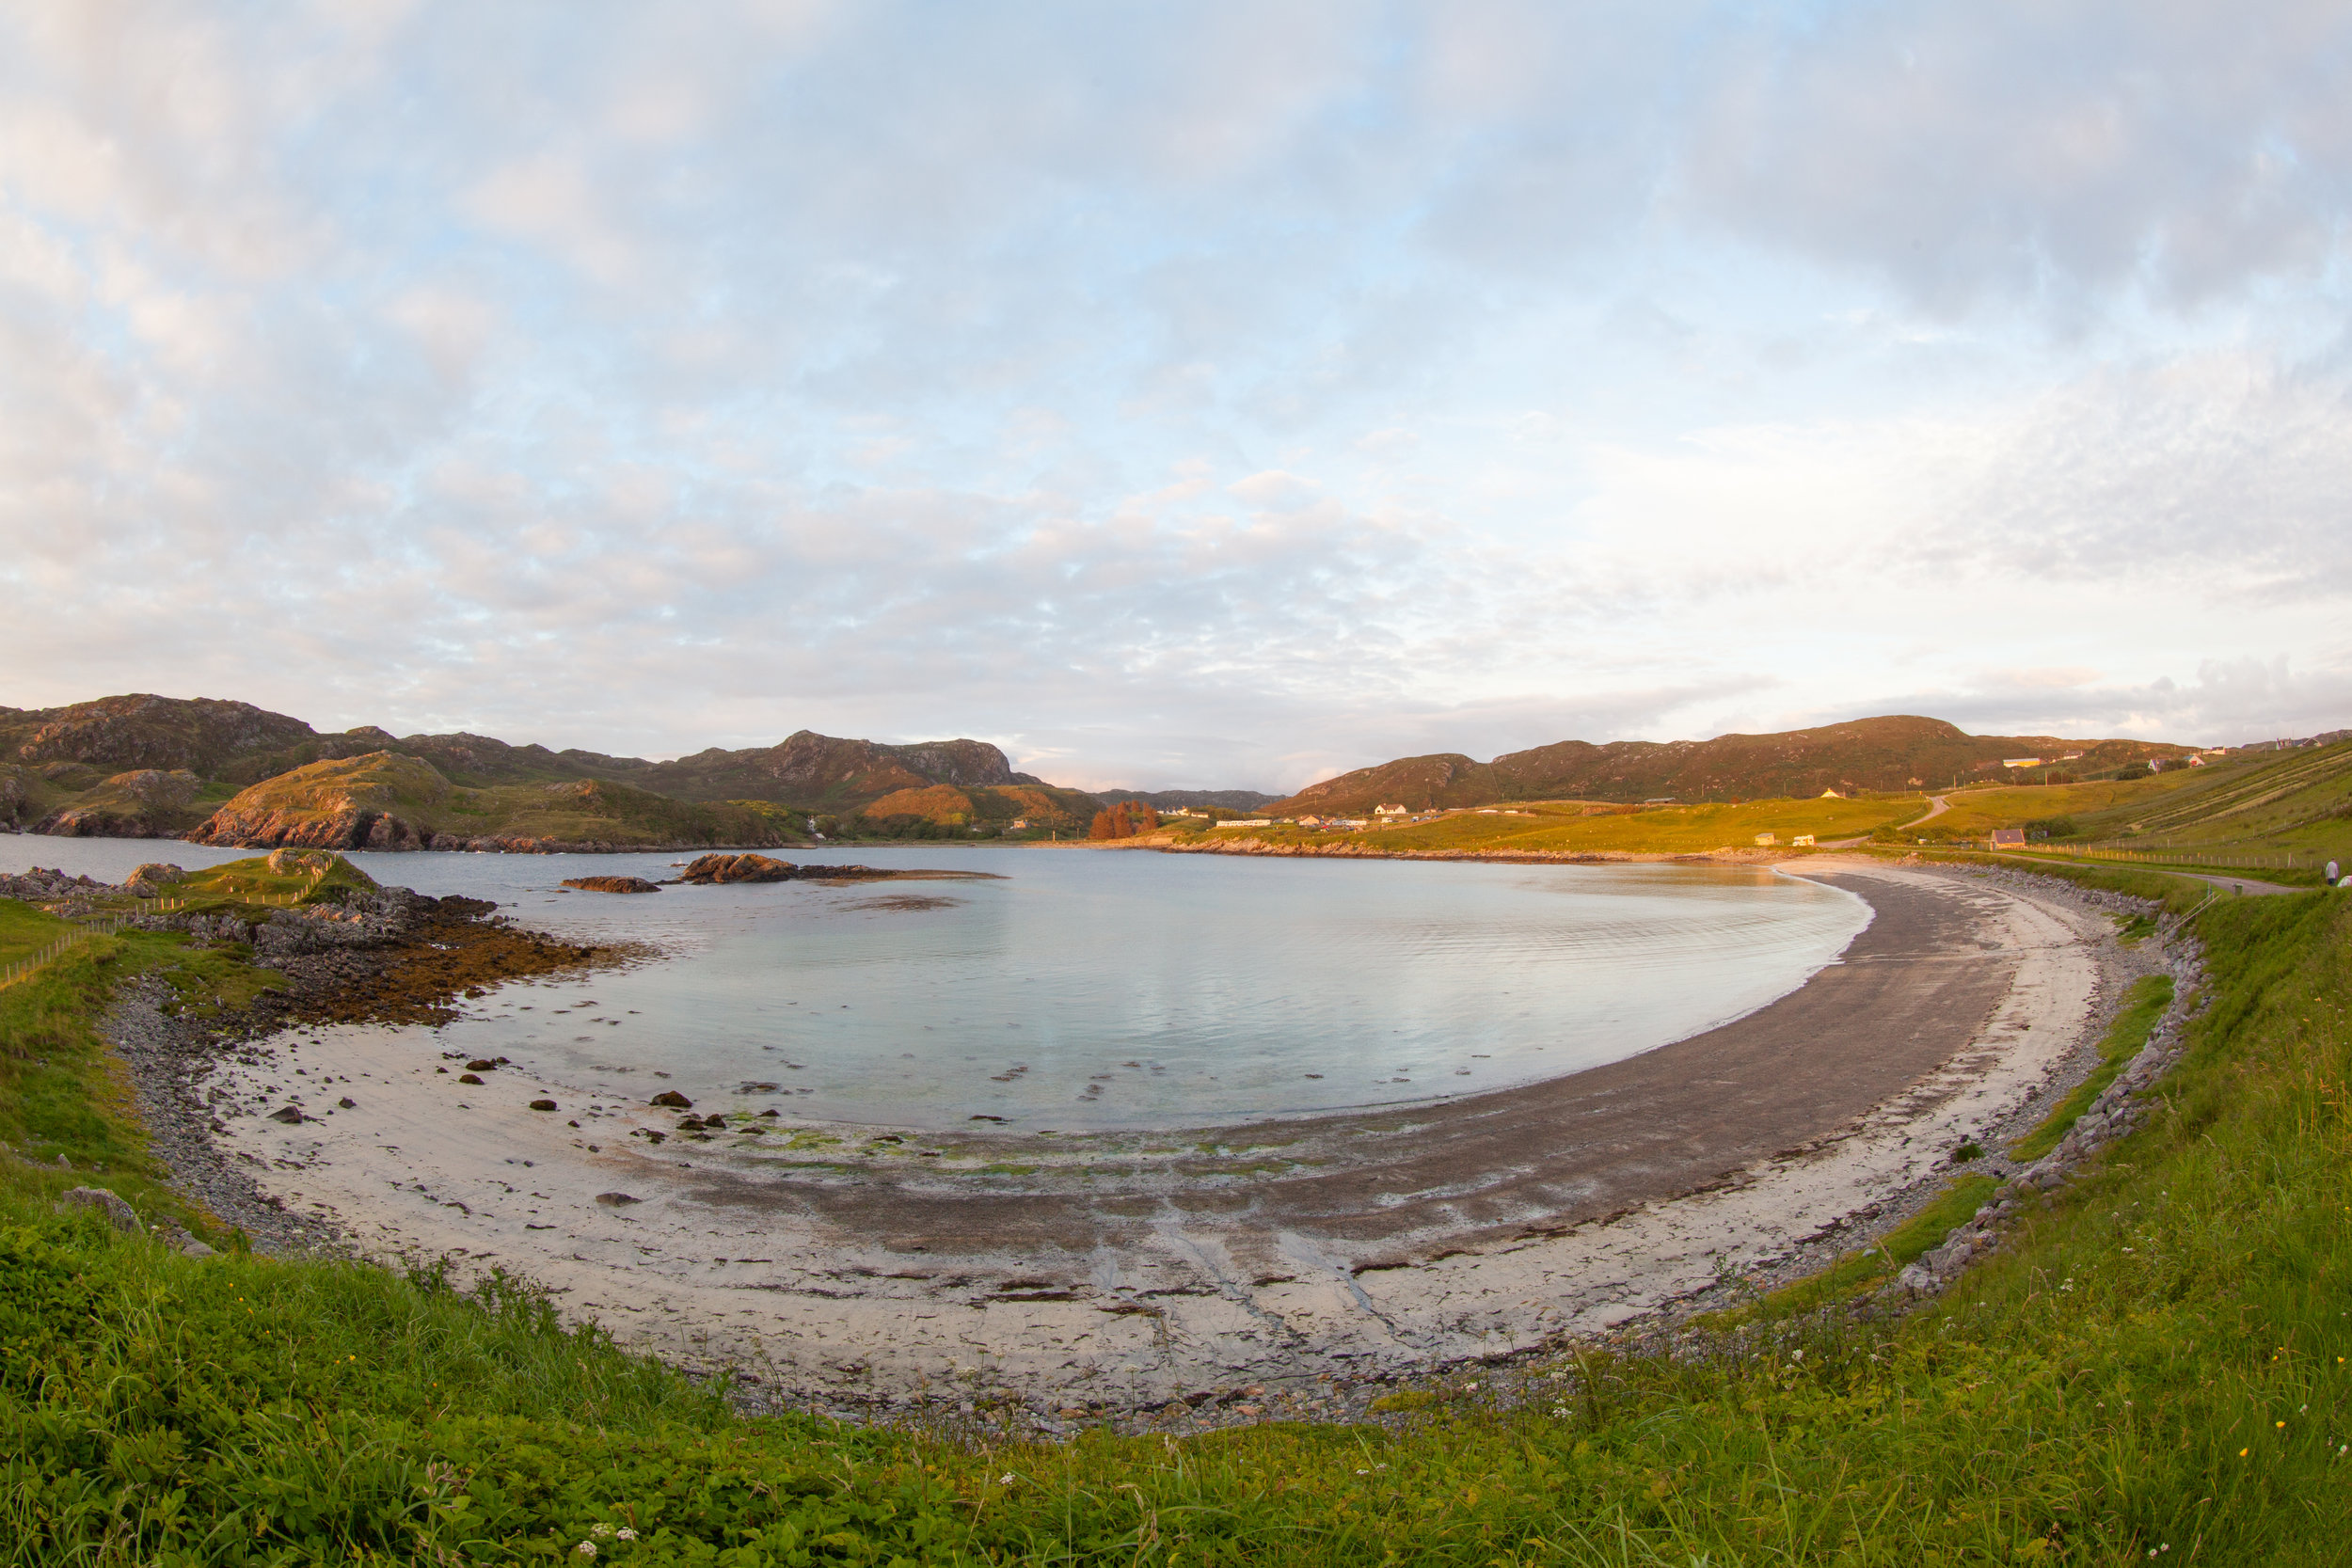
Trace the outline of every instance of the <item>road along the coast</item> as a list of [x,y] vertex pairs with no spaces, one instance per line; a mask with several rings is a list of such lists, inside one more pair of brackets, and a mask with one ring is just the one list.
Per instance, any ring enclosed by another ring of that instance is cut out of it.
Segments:
[[[749,1370],[771,1386],[833,1400],[950,1396],[974,1385],[1091,1409],[1156,1403],[1208,1386],[1406,1370],[1607,1327],[1685,1298],[1730,1272],[1769,1263],[1852,1212],[1935,1174],[1956,1146],[2022,1110],[2081,1041],[2094,1017],[2107,919],[2067,901],[1939,871],[1812,857],[1787,869],[1851,889],[1876,912],[1838,962],[1758,1012],[1643,1055],[1548,1083],[1415,1107],[1161,1134],[972,1137],[933,1160],[878,1128],[830,1128],[841,1143],[780,1156],[770,1140],[693,1139],[649,1105],[612,1106],[504,1067],[462,1090],[436,1056],[359,1030],[278,1040],[259,1065],[225,1065],[216,1080],[228,1144],[287,1206],[332,1220],[363,1251],[508,1267],[548,1285],[565,1312],[678,1361]],[[262,1115],[294,1093],[320,1115],[292,1126]]]

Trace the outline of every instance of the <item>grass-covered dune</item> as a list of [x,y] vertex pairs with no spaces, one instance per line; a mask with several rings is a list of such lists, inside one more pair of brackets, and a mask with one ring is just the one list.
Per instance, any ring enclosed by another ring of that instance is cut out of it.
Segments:
[[[1467,1369],[1391,1401],[1391,1426],[1255,1425],[1194,1435],[1094,1433],[1057,1447],[991,1440],[985,1419],[953,1434],[857,1431],[810,1418],[739,1418],[721,1395],[560,1322],[524,1289],[460,1293],[441,1275],[236,1254],[193,1261],[53,1201],[76,1181],[107,1184],[151,1214],[172,1212],[88,1019],[124,974],[230,962],[158,937],[98,938],[0,997],[0,1130],[44,1163],[0,1159],[0,1560],[24,1564],[578,1560],[713,1564],[902,1562],[1645,1564],[2338,1563],[2352,1521],[2352,897],[2317,893],[2213,903],[2194,918],[2210,970],[2209,1003],[2189,1026],[2189,1053],[2136,1132],[2074,1184],[2026,1205],[2006,1245],[1943,1299],[1873,1317],[1752,1308],[1745,1350],[1667,1356],[1625,1345],[1565,1351],[1525,1383]],[[38,945],[42,917],[24,911],[0,936]]]

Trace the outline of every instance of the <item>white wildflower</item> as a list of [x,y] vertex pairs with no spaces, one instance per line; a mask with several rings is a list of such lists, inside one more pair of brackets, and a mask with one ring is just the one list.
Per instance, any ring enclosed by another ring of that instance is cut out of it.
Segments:
[[593,1559],[597,1556],[598,1549],[594,1542],[589,1540],[582,1540],[575,1549],[577,1554],[586,1558]]
[[626,1542],[636,1540],[637,1534],[633,1528],[625,1527],[617,1530],[617,1539]]
[[1015,1482],[1016,1477],[1011,1473],[1007,1473],[999,1478],[999,1484],[1009,1486]]
[[598,1522],[591,1527],[590,1534],[595,1537],[611,1537],[614,1532],[614,1527],[606,1522]]

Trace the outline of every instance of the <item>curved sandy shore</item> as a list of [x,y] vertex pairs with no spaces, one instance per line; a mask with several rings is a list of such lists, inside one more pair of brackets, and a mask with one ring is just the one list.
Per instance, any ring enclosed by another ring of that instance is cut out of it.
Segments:
[[[224,1064],[213,1084],[228,1146],[287,1207],[329,1218],[363,1251],[501,1265],[546,1283],[567,1312],[674,1359],[750,1369],[774,1386],[828,1397],[888,1400],[984,1386],[1092,1409],[1155,1403],[1208,1386],[1385,1370],[1500,1352],[1621,1323],[1777,1258],[1848,1214],[1934,1173],[1955,1146],[2019,1112],[2080,1042],[2096,1011],[2102,921],[2067,904],[1947,875],[1814,859],[1796,868],[1860,893],[1876,913],[1838,962],[1758,1013],[1646,1054],[1546,1084],[1413,1108],[1156,1136],[955,1138],[930,1159],[866,1128],[841,1144],[677,1137],[673,1117],[640,1104],[591,1115],[566,1087],[503,1070],[467,1089],[417,1047],[365,1029],[279,1039],[252,1064]],[[315,1114],[342,1097],[353,1104],[294,1126],[266,1117],[293,1094]],[[566,1107],[555,1116],[525,1108],[543,1094]],[[657,1148],[631,1129],[669,1132]]]

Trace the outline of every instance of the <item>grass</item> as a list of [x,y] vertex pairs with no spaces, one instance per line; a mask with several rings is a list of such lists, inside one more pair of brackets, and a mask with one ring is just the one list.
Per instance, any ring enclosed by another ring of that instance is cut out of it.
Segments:
[[1639,808],[1576,802],[1518,802],[1507,807],[1458,813],[1427,823],[1346,833],[1325,833],[1299,828],[1217,831],[1191,825],[1181,831],[1188,838],[1218,841],[1247,837],[1279,843],[1359,846],[1386,852],[1702,853],[1720,848],[1752,848],[1757,832],[1772,832],[1782,850],[1800,833],[1826,839],[1864,837],[1878,828],[1917,816],[1927,808],[1923,798],[1896,796],[1836,800],[1771,800],[1731,804]]
[[[49,1206],[64,1174],[0,1162],[0,1563],[585,1560],[577,1544],[601,1541],[600,1562],[699,1563],[1858,1564],[2336,1563],[2352,1517],[2352,900],[2317,894],[2215,902],[2197,917],[2213,981],[2184,1062],[2139,1129],[2070,1187],[2028,1203],[2005,1245],[1940,1303],[1891,1319],[1794,1313],[1757,1323],[1756,1351],[1667,1357],[1590,1347],[1534,1369],[1540,1399],[1505,1406],[1479,1370],[1422,1380],[1374,1426],[1263,1423],[1202,1435],[1089,1433],[1057,1446],[1005,1441],[985,1422],[930,1434],[858,1431],[803,1417],[738,1418],[711,1390],[562,1324],[532,1292],[502,1282],[468,1296],[434,1274],[230,1256],[194,1262]],[[32,985],[36,1012],[0,1015],[0,1122],[27,1125],[34,1057],[66,1067],[40,1102],[65,1144],[122,1164],[104,1177],[144,1210],[161,1201],[84,1022],[136,956],[105,939]]]
[[1984,1173],[1970,1173],[1954,1179],[1933,1202],[1869,1245],[1843,1255],[1824,1270],[1765,1295],[1746,1306],[1706,1316],[1701,1323],[1723,1329],[1763,1319],[1784,1319],[1877,1289],[1910,1263],[1940,1244],[1953,1228],[1968,1221],[2001,1184]]
[[354,895],[374,890],[378,884],[342,855],[327,851],[312,850],[280,855],[281,869],[272,870],[269,856],[251,857],[196,870],[161,890],[164,895],[199,912],[237,910],[259,918],[271,907],[289,904],[340,903]]
[[2176,986],[2169,974],[2141,976],[2126,993],[2123,1006],[2101,1040],[2099,1065],[2058,1104],[2034,1131],[2010,1145],[2009,1154],[2021,1163],[2039,1160],[2055,1148],[2080,1117],[2147,1043],[2147,1039],[2173,1000]]

